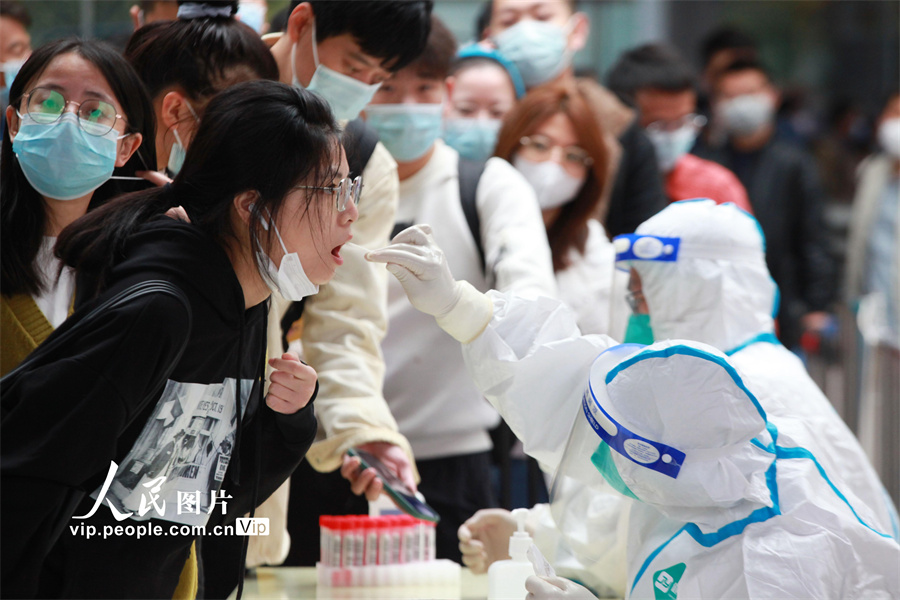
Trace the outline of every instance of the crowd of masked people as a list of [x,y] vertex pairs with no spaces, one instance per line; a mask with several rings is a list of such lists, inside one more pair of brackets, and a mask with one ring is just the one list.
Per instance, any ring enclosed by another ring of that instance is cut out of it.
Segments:
[[[417,302],[404,261],[379,265],[369,253],[391,243],[421,246],[419,224],[455,278],[478,290],[524,299],[555,298],[571,312],[578,331],[629,343],[662,342],[661,308],[642,301],[653,292],[623,260],[656,260],[681,230],[655,232],[663,250],[623,249],[621,240],[683,201],[707,199],[748,216],[761,234],[772,324],[759,338],[800,354],[833,328],[838,307],[846,307],[854,347],[859,346],[860,441],[896,504],[900,491],[896,426],[900,393],[900,90],[891,87],[872,116],[848,104],[834,107],[827,134],[813,139],[763,60],[758,41],[731,26],[708,33],[701,51],[701,68],[663,40],[623,51],[601,81],[576,73],[573,56],[588,45],[592,25],[575,0],[496,0],[485,2],[472,39],[461,44],[425,0],[295,1],[275,16],[263,1],[143,1],[132,7],[133,34],[105,42],[66,37],[32,49],[29,5],[11,0],[0,5],[3,122],[0,155],[0,322],[2,326],[2,542],[0,592],[4,597],[224,598],[243,582],[245,567],[316,564],[320,514],[366,514],[385,483],[347,452],[356,447],[376,457],[442,516],[437,528],[437,556],[487,568],[472,538],[477,511],[511,504],[527,486],[529,505],[548,496],[544,478],[514,423],[505,423],[460,344],[459,326],[437,293]],[[212,536],[212,527],[249,514],[270,518],[270,536]],[[176,535],[92,536],[75,526],[113,527],[122,524],[188,527]],[[829,235],[824,211],[835,201],[852,208],[840,253]],[[663,304],[702,306],[705,298],[674,290]],[[733,277],[737,297],[765,293],[752,282]],[[707,343],[697,325],[689,338]]]

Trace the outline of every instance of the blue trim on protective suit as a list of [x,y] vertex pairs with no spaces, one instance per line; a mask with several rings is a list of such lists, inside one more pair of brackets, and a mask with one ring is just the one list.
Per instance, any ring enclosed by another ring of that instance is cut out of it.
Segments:
[[672,540],[683,532],[687,533],[698,543],[707,548],[711,547],[729,538],[742,533],[748,525],[765,521],[781,514],[776,477],[776,464],[777,460],[773,460],[766,473],[766,480],[773,506],[769,507],[762,507],[753,511],[746,517],[728,524],[713,533],[703,533],[695,523],[688,523],[650,554],[640,568],[632,585],[631,592],[633,592],[638,582],[653,560]]
[[[821,476],[832,489],[841,501],[845,503],[860,523],[880,536],[888,538],[896,539],[896,537],[886,534],[880,532],[871,527],[860,518],[851,504],[832,482],[816,457],[808,450],[802,447],[793,447],[789,448],[777,445],[778,433],[776,426],[770,422],[766,427],[773,440],[771,444],[767,445],[763,445],[758,439],[754,438],[751,442],[758,447],[769,453],[774,454],[776,458],[789,459],[807,459],[812,461]],[[893,515],[891,515],[892,524],[896,532],[896,526]]]
[[683,355],[692,356],[713,362],[721,366],[729,375],[735,383],[748,397],[754,405],[764,422],[768,422],[766,414],[759,402],[746,386],[733,366],[720,357],[688,346],[679,345],[659,350],[645,350],[627,359],[609,371],[604,382],[608,385],[618,373],[640,361],[652,358],[666,358],[676,355]]
[[828,476],[822,466],[811,452],[801,447],[787,448],[776,445],[776,457],[783,459],[806,459],[811,460],[822,477],[838,497],[842,501],[846,504],[859,522],[861,524],[880,536],[889,539],[893,539],[890,534],[883,533],[878,531],[863,521],[859,516],[856,511],[847,499],[833,483]]
[[733,348],[724,352],[727,356],[731,356],[751,345],[761,342],[770,343],[776,345],[780,345],[780,342],[774,333],[768,332],[770,333],[762,333],[755,336]]

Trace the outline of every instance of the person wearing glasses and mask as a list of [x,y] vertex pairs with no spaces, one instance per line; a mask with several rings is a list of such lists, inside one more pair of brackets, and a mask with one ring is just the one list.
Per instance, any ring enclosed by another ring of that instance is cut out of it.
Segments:
[[[609,175],[609,157],[602,132],[579,85],[574,82],[560,82],[534,89],[508,114],[499,135],[496,155],[510,161],[535,190],[549,241],[560,298],[578,315],[579,327],[586,333],[610,333],[611,324],[609,319],[615,253],[603,226],[610,206],[602,191]],[[615,332],[621,334],[622,327],[618,327]]]
[[[60,259],[77,271],[76,313],[15,371],[2,379],[2,578],[5,597],[74,598],[172,598],[200,529],[213,535],[251,511],[281,485],[302,460],[316,433],[316,420],[311,403],[316,393],[316,372],[289,352],[266,358],[268,299],[273,291],[298,301],[328,282],[343,262],[342,252],[358,213],[359,186],[348,185],[348,167],[337,124],[327,104],[316,95],[270,80],[233,85],[210,100],[179,175],[168,185],[123,196],[89,213],[61,233],[57,248]],[[163,214],[175,205],[183,206],[189,221],[169,218]],[[245,571],[243,555],[225,564],[240,578]],[[89,536],[83,530],[105,531],[122,525],[125,535]],[[266,363],[274,369],[264,393]]]
[[[555,289],[547,244],[534,195],[525,179],[505,161],[494,157],[474,168],[476,175],[469,175],[457,152],[439,139],[447,94],[446,79],[456,54],[456,42],[451,32],[433,16],[430,36],[421,57],[386,80],[365,112],[367,123],[374,127],[398,164],[400,195],[395,232],[417,222],[430,222],[455,269],[475,287],[484,291],[492,287],[526,295],[555,295]],[[389,329],[382,346],[386,368],[384,393],[390,408],[413,449],[421,479],[419,489],[442,518],[437,527],[437,557],[461,560],[455,531],[473,512],[496,504],[490,480],[491,440],[488,431],[499,423],[498,415],[465,378],[465,368],[456,343],[410,304],[397,281],[391,281],[388,296]],[[473,229],[466,213],[469,208],[477,215],[478,229]],[[467,184],[475,190],[470,199],[462,200]],[[351,473],[355,461],[348,461],[344,472]]]
[[11,102],[5,114],[0,182],[0,225],[2,236],[0,303],[4,339],[0,374],[6,374],[49,336],[69,315],[73,300],[75,278],[71,269],[63,268],[52,252],[59,232],[83,214],[124,192],[147,186],[133,181],[135,172],[156,165],[153,144],[142,144],[154,138],[153,108],[140,80],[130,65],[108,47],[94,42],[69,39],[50,43],[36,50],[22,68],[11,87]]
[[653,144],[661,172],[665,178],[666,193],[671,201],[699,198],[710,198],[719,203],[730,202],[753,214],[745,188],[733,173],[717,163],[702,159],[690,153],[706,121],[705,117],[697,114],[697,88],[696,77],[691,67],[674,48],[659,44],[649,44],[630,50],[622,55],[607,76],[607,84],[622,100],[638,109],[640,123]]
[[[516,66],[528,90],[550,82],[575,79],[573,56],[587,44],[590,28],[587,15],[577,11],[577,0],[490,0],[490,18],[484,33],[484,42],[492,45]],[[663,208],[667,203],[652,146],[638,123],[634,110],[626,106],[610,91],[589,78],[579,78],[579,83],[601,127],[610,163],[610,176],[606,179],[603,195],[609,199],[608,210],[604,222],[610,236],[632,232],[642,222]]]
[[[386,331],[387,276],[364,262],[364,251],[387,242],[393,226],[398,199],[397,164],[373,131],[357,118],[386,78],[415,59],[422,51],[429,32],[432,1],[415,0],[343,1],[333,0],[291,1],[285,32],[265,36],[277,63],[281,82],[318,93],[329,103],[336,117],[345,127],[345,143],[353,176],[362,175],[364,183],[357,222],[353,224],[354,243],[344,250],[345,264],[333,281],[301,307],[292,306],[290,321],[302,310],[302,325],[299,336],[305,360],[319,371],[322,399],[316,409],[322,427],[316,444],[311,448],[307,461],[291,479],[290,532],[295,542],[285,564],[314,565],[318,558],[319,514],[333,514],[336,506],[344,506],[349,513],[368,514],[367,502],[355,497],[338,472],[348,448],[361,447],[389,466],[413,490],[419,478],[408,440],[401,434],[383,396],[384,363],[380,345]],[[275,297],[272,320],[280,322],[288,307]],[[372,470],[366,481],[377,494],[382,484]],[[314,486],[323,493],[311,497],[303,491]]]

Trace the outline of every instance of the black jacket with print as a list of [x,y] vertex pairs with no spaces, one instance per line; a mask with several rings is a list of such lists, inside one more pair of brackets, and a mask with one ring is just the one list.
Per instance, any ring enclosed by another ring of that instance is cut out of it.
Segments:
[[[312,403],[291,416],[274,413],[264,402],[260,393],[265,361],[267,302],[246,310],[242,289],[224,249],[192,225],[162,217],[141,227],[130,239],[103,292],[96,299],[76,298],[76,313],[52,335],[63,336],[90,310],[137,283],[160,279],[176,285],[189,300],[190,311],[173,296],[152,293],[110,310],[96,324],[67,338],[61,348],[40,359],[11,386],[4,380],[0,498],[2,502],[2,545],[0,592],[5,597],[171,598],[196,533],[204,525],[207,531],[244,515],[275,491],[299,464],[315,436],[316,424]],[[88,519],[71,519],[90,513],[112,462],[119,467],[97,511]],[[78,290],[90,289],[87,273],[78,273]],[[234,400],[240,379],[242,406],[239,412]],[[168,362],[184,346],[184,352],[173,369]],[[157,534],[136,536],[138,525]],[[113,511],[132,516],[118,520]]]

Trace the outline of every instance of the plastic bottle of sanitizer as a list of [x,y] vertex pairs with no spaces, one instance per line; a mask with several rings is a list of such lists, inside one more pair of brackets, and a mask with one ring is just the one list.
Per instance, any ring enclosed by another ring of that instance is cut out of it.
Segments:
[[510,537],[509,546],[510,559],[495,562],[488,569],[489,585],[488,600],[522,600],[528,593],[525,587],[525,582],[528,577],[535,574],[533,566],[526,554],[527,550],[534,542],[525,529],[525,520],[528,513],[527,509],[521,508],[512,511],[512,516],[517,520],[517,531]]

